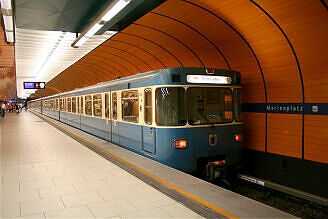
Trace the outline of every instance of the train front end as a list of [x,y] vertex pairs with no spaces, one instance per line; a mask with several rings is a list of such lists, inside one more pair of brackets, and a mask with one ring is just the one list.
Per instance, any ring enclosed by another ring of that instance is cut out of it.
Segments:
[[220,177],[225,177],[227,171],[227,167],[236,167],[240,165],[242,160],[241,155],[243,136],[240,99],[241,97],[240,74],[237,72],[222,70],[213,70],[209,73],[208,71],[199,72],[195,71],[180,72],[181,78],[186,78],[185,85],[181,86],[176,86],[158,87],[155,92],[156,106],[156,122],[158,126],[157,135],[159,156],[162,162],[186,172],[197,172],[210,180]]

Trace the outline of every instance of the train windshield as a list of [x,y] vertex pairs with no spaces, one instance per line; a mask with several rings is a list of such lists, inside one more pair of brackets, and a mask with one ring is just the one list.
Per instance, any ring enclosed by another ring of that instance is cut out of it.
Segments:
[[191,125],[201,125],[225,123],[229,123],[233,122],[233,111],[236,122],[242,120],[240,113],[240,89],[234,89],[234,96],[231,88],[215,87],[189,87],[187,90],[182,87],[162,87],[156,89],[155,95],[156,99],[156,123],[160,126],[184,126],[187,122]]
[[230,88],[212,88],[197,87],[193,88],[188,88],[187,95],[187,99],[188,105],[187,109],[188,113],[188,123],[191,125],[199,125],[208,124],[225,123],[232,122],[232,92]]
[[157,88],[155,93],[156,99],[156,121],[157,125],[166,126],[181,126],[186,125],[185,98],[185,89],[182,87],[165,87],[161,88]]

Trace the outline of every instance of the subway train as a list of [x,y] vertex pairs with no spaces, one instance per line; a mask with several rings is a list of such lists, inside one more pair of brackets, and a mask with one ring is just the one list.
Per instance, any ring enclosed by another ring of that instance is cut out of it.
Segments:
[[28,102],[28,109],[47,116],[132,151],[182,171],[192,173],[200,173],[211,179],[224,176],[228,167],[233,167],[241,163],[242,136],[241,97],[241,78],[239,72],[227,70],[186,67],[155,70],[113,80],[34,100]]

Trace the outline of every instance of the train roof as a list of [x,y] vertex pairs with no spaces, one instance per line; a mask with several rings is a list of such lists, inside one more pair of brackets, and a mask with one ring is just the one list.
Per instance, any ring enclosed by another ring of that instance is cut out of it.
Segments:
[[55,94],[50,96],[39,98],[31,101],[35,101],[41,99],[46,99],[58,96],[59,95],[64,95],[77,92],[85,91],[89,90],[98,89],[110,86],[124,84],[124,83],[128,83],[136,81],[143,79],[145,79],[156,76],[159,72],[166,70],[167,69],[162,69],[158,70],[154,70],[149,72],[144,72],[122,78],[116,79],[110,81],[97,83],[97,84],[85,87],[80,88],[76,88],[76,89],[60,93]]
[[[129,76],[105,82],[101,82],[90,86],[79,88],[61,93],[55,94],[50,96],[39,98],[31,101],[35,101],[41,99],[47,99],[55,97],[59,96],[57,95],[64,96],[73,93],[77,93],[85,91],[98,89],[105,88],[111,86],[113,86],[125,84],[142,80],[148,79],[156,76],[161,73],[165,72],[169,72],[172,71],[177,72],[185,70],[195,70],[200,71],[204,73],[207,73],[208,69],[193,67],[179,67],[175,68],[161,69],[154,70],[147,72],[138,73],[134,75]],[[229,72],[232,76],[232,74],[237,74],[240,78],[240,73],[236,71],[221,69],[210,69],[210,71],[216,72],[214,73],[220,72],[220,73],[224,72],[225,73]]]

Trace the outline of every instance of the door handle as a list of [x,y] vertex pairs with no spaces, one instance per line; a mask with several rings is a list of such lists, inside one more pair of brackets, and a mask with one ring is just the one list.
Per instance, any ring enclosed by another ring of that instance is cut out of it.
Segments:
[[150,131],[153,136],[154,128],[150,128]]

